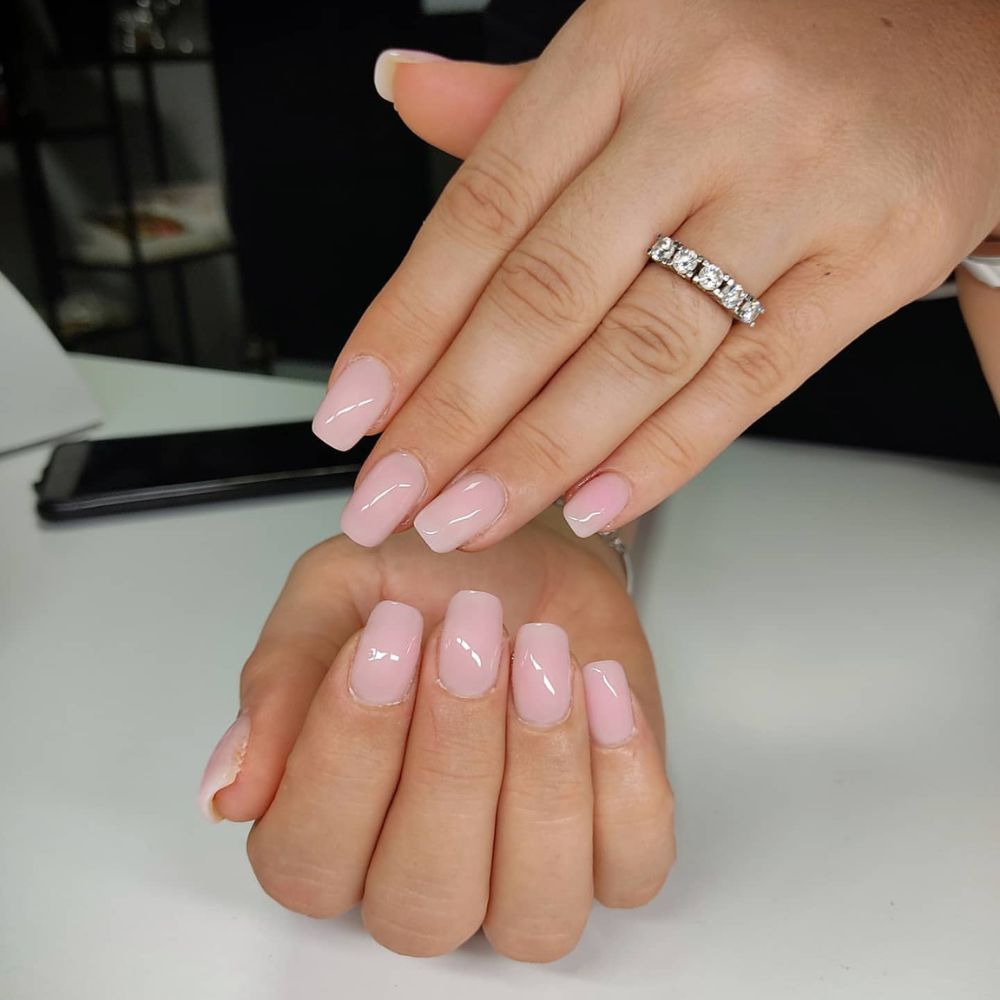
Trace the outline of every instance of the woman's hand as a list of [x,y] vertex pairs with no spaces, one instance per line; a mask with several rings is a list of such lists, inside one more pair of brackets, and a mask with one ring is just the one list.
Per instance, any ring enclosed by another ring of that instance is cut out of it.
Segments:
[[[334,447],[348,447],[363,433],[383,430],[343,523],[348,534],[369,546],[412,522],[434,550],[482,549],[507,536],[568,490],[567,518],[582,533],[630,521],[685,483],[746,427],[875,321],[935,286],[1000,219],[1000,25],[995,0],[802,3],[791,0],[587,0],[530,69],[435,63],[398,67],[411,91],[397,102],[406,119],[422,76],[445,99],[434,125],[457,152],[465,129],[485,129],[437,203],[396,273],[366,312],[340,356],[314,427]],[[762,297],[768,311],[753,328],[736,323],[711,295],[644,256],[656,233],[672,234]]]
[[200,801],[209,814],[235,820],[258,819],[247,842],[251,863],[264,889],[285,906],[318,917],[332,917],[362,902],[364,922],[375,940],[396,951],[417,955],[443,954],[483,928],[496,950],[517,959],[546,962],[570,951],[584,928],[593,897],[610,906],[637,906],[656,895],[673,860],[671,796],[663,765],[662,718],[651,656],[609,548],[573,539],[562,525],[535,522],[486,554],[434,556],[412,535],[400,535],[372,553],[341,537],[322,544],[299,559],[242,674],[240,716],[220,743],[206,771]]

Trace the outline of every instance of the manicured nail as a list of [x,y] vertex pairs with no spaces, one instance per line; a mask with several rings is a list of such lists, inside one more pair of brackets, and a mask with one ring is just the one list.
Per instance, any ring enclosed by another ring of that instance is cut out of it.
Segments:
[[409,605],[392,601],[382,601],[373,609],[360,639],[351,669],[350,688],[359,700],[375,705],[390,705],[402,701],[411,687],[420,653],[423,622],[420,612]]
[[468,590],[457,592],[450,601],[444,621],[440,641],[438,663],[439,678],[443,686],[455,695],[466,698],[478,697],[492,689],[496,681],[504,640],[501,602],[496,596],[485,592]]
[[563,507],[563,514],[571,529],[580,537],[588,537],[606,527],[624,508],[628,502],[630,493],[627,481],[621,476],[614,473],[602,473],[584,484]]
[[464,477],[442,493],[416,516],[414,526],[428,546],[434,551],[440,553],[451,551],[481,532],[494,522],[503,510],[506,502],[505,491],[497,479],[485,473],[474,473]]
[[630,689],[622,666],[618,661],[608,660],[590,663],[582,669],[589,729],[594,742],[603,746],[615,746],[626,742],[634,732],[634,721]]
[[436,54],[414,50],[390,49],[380,53],[376,61],[374,71],[374,84],[377,92],[385,101],[394,102],[393,85],[396,67],[402,63],[417,63],[445,61],[445,57]]
[[313,433],[331,447],[344,452],[353,447],[376,422],[388,406],[393,388],[390,373],[384,364],[373,357],[361,357],[351,362],[332,384],[317,411],[312,424]]
[[416,459],[402,451],[388,455],[379,461],[356,487],[341,516],[341,531],[360,545],[375,547],[391,534],[396,527],[415,506],[424,490],[426,482],[422,467]]
[[198,794],[198,804],[205,816],[213,822],[219,822],[223,818],[215,808],[214,799],[217,793],[230,785],[236,780],[244,760],[250,735],[250,716],[242,712],[223,735],[212,752],[205,769]]
[[522,626],[517,633],[512,669],[513,700],[518,716],[529,724],[545,727],[552,726],[566,717],[570,707],[572,677],[568,637],[563,629],[553,624],[543,623],[530,623]]

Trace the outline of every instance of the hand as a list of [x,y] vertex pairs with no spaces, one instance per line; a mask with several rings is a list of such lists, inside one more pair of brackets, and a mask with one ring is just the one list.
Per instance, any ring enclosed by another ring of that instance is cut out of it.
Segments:
[[[638,906],[656,895],[674,857],[670,792],[663,765],[662,718],[651,656],[608,549],[572,539],[564,527],[535,522],[486,554],[434,557],[412,534],[397,536],[377,552],[363,551],[342,536],[322,544],[299,559],[242,674],[240,715],[212,756],[200,797],[209,814],[235,820],[259,819],[248,839],[250,861],[264,889],[286,907],[318,917],[333,917],[362,901],[364,922],[375,940],[396,951],[420,956],[453,950],[482,926],[497,952],[527,961],[548,961],[569,952],[582,932],[594,896],[608,906]],[[617,665],[571,667],[565,633],[555,625],[526,624],[518,631],[512,667],[501,615],[512,630],[529,621],[556,622],[568,631],[579,663],[612,656],[626,666],[635,701]],[[445,616],[443,627],[431,629],[421,652],[421,618],[429,627]],[[467,587],[500,595],[459,593]]]
[[[582,533],[629,521],[677,489],[748,426],[877,320],[935,286],[1000,218],[1000,23],[993,0],[810,4],[786,0],[720,0],[712,5],[676,0],[587,0],[531,68],[506,69],[434,62],[397,67],[398,107],[405,118],[420,103],[422,87],[444,97],[443,109],[428,116],[453,147],[461,146],[463,120],[483,131],[422,228],[397,272],[367,310],[338,360],[315,429],[332,445],[345,448],[364,432],[384,430],[342,522],[345,532],[367,545],[412,522],[435,550],[482,549],[505,537],[568,489],[567,516]],[[768,310],[753,329],[736,323],[709,295],[644,257],[656,233],[673,234],[761,296]]]

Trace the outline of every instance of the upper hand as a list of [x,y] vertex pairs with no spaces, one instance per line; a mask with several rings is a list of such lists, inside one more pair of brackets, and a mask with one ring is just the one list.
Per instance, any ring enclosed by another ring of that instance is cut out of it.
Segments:
[[[405,120],[421,118],[455,153],[468,153],[391,280],[367,310],[337,361],[315,428],[332,444],[345,447],[364,432],[383,430],[342,524],[357,541],[371,545],[412,520],[434,548],[484,548],[511,533],[562,493],[607,471],[565,508],[581,532],[628,522],[679,487],[748,426],[871,324],[937,285],[1000,218],[1000,25],[994,0],[805,4],[792,0],[587,0],[530,69],[435,63],[398,67],[396,103]],[[647,260],[643,252],[658,233],[674,234],[760,296],[768,310],[753,329],[737,324],[709,295]],[[432,501],[462,472],[474,473],[437,503]],[[419,109],[428,92],[439,100],[439,111]]]

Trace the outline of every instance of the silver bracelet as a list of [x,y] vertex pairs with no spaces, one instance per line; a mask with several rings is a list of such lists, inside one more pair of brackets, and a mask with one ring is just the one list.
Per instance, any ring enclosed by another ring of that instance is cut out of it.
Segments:
[[600,538],[608,544],[611,549],[617,553],[621,560],[625,575],[626,592],[629,596],[633,596],[634,574],[631,556],[628,548],[618,531],[613,529],[608,531],[598,533]]
[[1000,288],[1000,238],[994,237],[984,242],[970,255],[961,262],[965,268],[972,276],[982,283],[993,288]]
[[[626,591],[629,596],[633,596],[634,574],[631,556],[628,548],[617,529],[610,530],[598,532],[598,536],[619,556],[624,570]],[[562,508],[565,502],[563,498],[555,500],[555,506]]]

